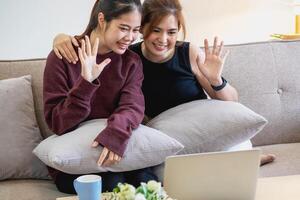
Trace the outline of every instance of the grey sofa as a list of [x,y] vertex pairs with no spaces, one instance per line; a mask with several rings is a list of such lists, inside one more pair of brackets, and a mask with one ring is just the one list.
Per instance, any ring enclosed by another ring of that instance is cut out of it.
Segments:
[[[224,71],[224,75],[231,84],[237,88],[240,96],[240,102],[268,119],[269,123],[264,129],[252,139],[253,145],[261,148],[264,153],[272,153],[276,154],[277,158],[275,162],[264,166],[260,168],[260,177],[300,174],[300,41],[290,41],[288,42],[278,41],[265,42],[227,46],[230,52],[225,65]],[[42,105],[42,81],[43,71],[45,64],[45,59],[34,59],[35,60],[0,61],[0,79],[4,79],[13,77],[17,77],[28,74],[32,75],[33,92],[35,105],[36,116],[41,133],[44,138],[52,134],[48,129],[43,118]],[[51,180],[38,180],[28,179],[26,180],[10,180],[0,181],[0,199],[7,200],[19,199],[20,200],[34,199],[41,200],[52,200],[57,197],[68,196],[68,195],[58,192],[55,186]]]

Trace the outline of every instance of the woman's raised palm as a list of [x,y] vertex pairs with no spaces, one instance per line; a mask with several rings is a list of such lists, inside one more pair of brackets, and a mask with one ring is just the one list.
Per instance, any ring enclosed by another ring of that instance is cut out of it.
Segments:
[[198,67],[199,69],[209,82],[213,84],[214,83],[219,80],[221,80],[221,75],[222,73],[225,60],[228,53],[226,53],[224,57],[221,57],[221,55],[223,47],[223,41],[218,45],[217,37],[215,37],[214,42],[214,44],[212,50],[209,49],[209,47],[207,39],[206,38],[204,42],[205,52],[205,58],[204,62],[200,62],[200,58],[198,55],[197,61]]
[[94,81],[95,79],[99,77],[105,66],[109,64],[111,60],[108,58],[103,61],[99,64],[96,63],[97,51],[98,53],[99,40],[97,37],[94,44],[92,48],[89,38],[86,35],[84,40],[81,41],[81,48],[78,48],[78,51],[79,57],[81,64],[81,74],[84,79],[90,82]]

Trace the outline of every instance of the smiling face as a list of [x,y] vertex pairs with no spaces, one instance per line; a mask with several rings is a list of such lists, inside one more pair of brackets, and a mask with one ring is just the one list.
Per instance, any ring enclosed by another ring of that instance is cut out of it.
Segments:
[[171,58],[172,57],[174,52],[178,34],[178,22],[177,18],[173,15],[168,15],[164,17],[163,17],[158,24],[151,28],[151,32],[144,40],[142,47],[144,56],[148,59],[153,62],[164,62]]
[[136,40],[139,35],[139,31],[141,22],[141,15],[139,11],[135,10],[128,13],[122,15],[115,19],[114,19],[108,23],[104,22],[105,24],[106,25],[102,27],[106,27],[102,33],[102,37],[98,51],[102,53],[113,51],[118,54],[122,54],[125,52],[129,45],[130,45]]

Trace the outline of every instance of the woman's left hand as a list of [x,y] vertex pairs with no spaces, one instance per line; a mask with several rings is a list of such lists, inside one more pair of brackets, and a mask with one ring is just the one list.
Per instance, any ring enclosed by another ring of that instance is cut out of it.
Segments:
[[223,41],[221,41],[219,45],[218,43],[218,39],[219,38],[215,37],[213,47],[211,51],[209,48],[208,40],[206,38],[204,41],[205,54],[205,58],[204,62],[201,62],[200,57],[199,55],[197,58],[197,64],[199,69],[205,77],[210,83],[211,85],[215,85],[215,86],[223,84],[222,83],[222,81],[221,76],[226,57],[227,57],[228,53],[227,51],[225,55],[226,56],[221,57],[222,53],[223,45]]
[[[111,152],[108,148],[104,147],[97,162],[99,166],[109,166],[117,163],[120,162],[121,158],[122,157],[118,155],[112,151]],[[94,141],[92,145],[92,147],[96,148],[97,146],[98,148],[99,144],[97,141]]]

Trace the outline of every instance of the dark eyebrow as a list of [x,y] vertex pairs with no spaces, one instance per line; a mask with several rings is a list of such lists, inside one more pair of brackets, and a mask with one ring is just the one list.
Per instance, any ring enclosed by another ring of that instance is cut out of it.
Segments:
[[[178,29],[176,28],[172,28],[170,29],[166,30],[168,31],[178,31]],[[164,30],[162,28],[158,27],[154,27],[154,29]]]
[[119,24],[120,26],[124,26],[130,28],[130,26],[126,24]]
[[[131,28],[129,25],[125,24],[119,24],[120,26],[125,27],[129,29]],[[136,28],[140,28],[140,26],[136,26],[138,27],[134,27]]]

